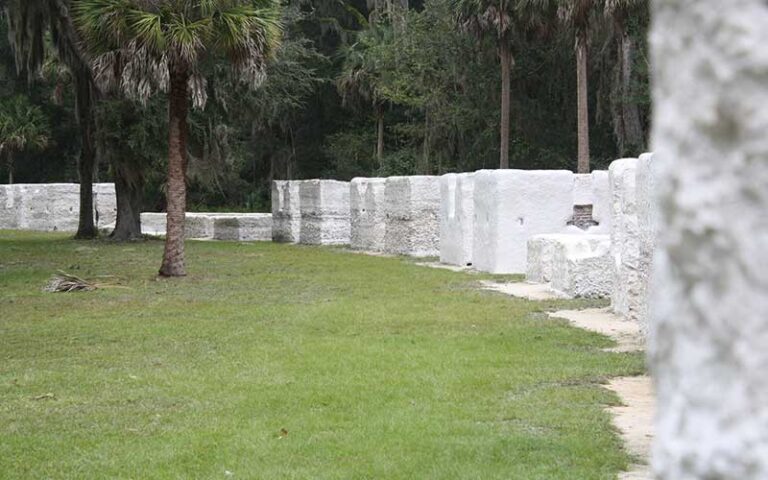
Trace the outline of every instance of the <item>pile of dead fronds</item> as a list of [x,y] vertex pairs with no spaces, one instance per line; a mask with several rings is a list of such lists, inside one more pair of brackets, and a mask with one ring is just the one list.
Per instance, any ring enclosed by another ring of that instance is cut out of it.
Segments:
[[77,292],[92,291],[101,288],[120,288],[120,286],[108,280],[115,278],[111,276],[101,276],[96,280],[89,280],[61,271],[59,271],[51,277],[47,284],[42,290],[46,292]]

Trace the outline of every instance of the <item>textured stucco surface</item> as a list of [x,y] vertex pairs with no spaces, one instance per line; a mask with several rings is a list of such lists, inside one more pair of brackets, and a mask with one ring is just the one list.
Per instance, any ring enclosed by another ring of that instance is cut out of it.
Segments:
[[297,243],[299,240],[301,220],[299,186],[301,181],[293,181],[277,180],[272,182],[271,202],[273,223],[272,240],[278,242]]
[[555,248],[558,242],[559,234],[545,234],[543,235],[534,235],[528,240],[527,253],[527,262],[526,279],[529,282],[542,283],[549,283],[552,279],[552,271]]
[[385,223],[384,198],[385,178],[367,178],[357,177],[350,182],[350,205],[351,225],[350,244],[351,248],[367,251],[380,252],[385,249],[385,235],[386,227]]
[[661,221],[654,271],[649,339],[651,364],[659,403],[653,459],[654,472],[660,480],[726,479],[759,480],[768,479],[768,293],[768,82],[768,6],[764,0],[654,0],[652,46],[654,65],[654,161],[661,161],[660,189]]
[[597,226],[589,228],[587,233],[594,234],[610,234],[612,221],[612,213],[610,187],[609,172],[606,170],[596,170],[591,173],[591,181],[593,205],[593,220],[597,222]]
[[612,280],[610,276],[605,274],[610,270],[611,261],[610,252],[610,237],[606,235],[559,235],[555,244],[552,259],[552,275],[550,284],[552,289],[572,298],[601,298],[608,297],[612,290]]
[[[58,184],[24,184],[0,185],[0,229],[14,229],[40,231],[52,231],[75,232],[78,226],[79,208],[79,184],[56,183]],[[94,220],[97,228],[115,222],[116,209],[114,185],[110,183],[98,183],[93,185],[94,199]]]
[[633,158],[613,161],[609,168],[609,174],[612,216],[610,236],[611,240],[611,253],[612,261],[611,270],[613,277],[613,290],[611,294],[611,306],[614,312],[629,320],[635,320],[638,312],[642,279],[639,270],[640,241],[636,200],[636,169],[638,160]]
[[270,241],[272,238],[272,215],[267,213],[234,213],[230,214],[213,214],[213,239],[218,240],[243,241]]
[[301,220],[299,242],[303,244],[314,245],[346,245],[350,243],[350,183],[341,181],[312,179],[301,181],[299,188]]
[[548,234],[532,236],[528,242],[528,260],[526,278],[528,282],[548,283],[552,289],[567,297],[601,298],[609,296],[612,290],[612,276],[605,273],[610,271],[610,237],[606,235],[576,234]]
[[385,187],[385,214],[386,218],[385,249],[387,253],[413,256],[417,257],[438,256],[440,245],[440,176],[398,176],[386,178]]
[[443,263],[460,266],[465,266],[472,263],[472,252],[474,209],[474,173],[463,173],[459,174],[448,174],[441,176],[440,185],[441,200],[440,223],[440,259]]
[[[199,213],[187,212],[185,215],[185,238],[190,239],[209,239],[213,238],[213,219],[216,214],[210,213]],[[149,235],[164,236],[166,233],[167,220],[166,213],[150,212],[141,212],[141,222],[142,234]]]
[[477,270],[501,274],[526,273],[527,243],[529,238],[535,235],[562,232],[573,215],[574,174],[568,171],[480,170],[475,175],[474,210],[473,265]]
[[637,310],[635,318],[643,332],[647,333],[648,323],[649,288],[652,281],[651,265],[656,245],[656,238],[659,228],[659,211],[657,197],[657,186],[660,174],[659,170],[660,166],[652,153],[642,154],[638,161],[636,171],[636,196],[639,242],[638,272],[639,278],[637,293]]

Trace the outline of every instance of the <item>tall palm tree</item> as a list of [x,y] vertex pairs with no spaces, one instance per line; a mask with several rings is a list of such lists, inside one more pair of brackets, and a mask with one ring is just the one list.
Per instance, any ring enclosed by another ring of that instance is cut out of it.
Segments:
[[553,0],[453,0],[453,6],[457,13],[457,20],[462,27],[478,36],[494,35],[497,43],[501,69],[501,106],[500,135],[500,168],[505,169],[509,167],[510,95],[511,72],[515,62],[512,49],[515,37],[541,25],[554,5]]
[[558,14],[562,21],[573,30],[575,38],[575,44],[577,71],[577,106],[578,152],[577,169],[578,173],[590,173],[589,119],[588,96],[588,77],[587,73],[588,61],[588,48],[589,32],[596,12],[600,9],[602,4],[606,0],[561,0]]
[[169,140],[168,170],[166,187],[167,207],[167,225],[164,255],[159,274],[163,276],[186,276],[184,257],[184,228],[186,204],[186,190],[188,111],[190,96],[196,107],[202,108],[207,100],[206,82],[202,72],[205,61],[221,55],[231,63],[239,79],[256,88],[264,78],[266,61],[279,43],[281,31],[279,0],[74,0],[75,22],[92,57],[97,79],[101,84],[119,83],[130,96],[145,99],[158,89],[168,90]]
[[13,153],[31,148],[42,149],[47,145],[50,136],[46,119],[40,108],[29,103],[26,97],[17,96],[4,100],[0,105],[0,156],[5,153],[8,170],[8,183],[12,185],[14,168],[13,161]]
[[46,35],[49,33],[59,59],[71,73],[75,89],[75,102],[80,131],[81,149],[78,161],[78,170],[80,182],[80,200],[79,223],[75,238],[94,238],[97,234],[93,213],[93,191],[92,186],[96,161],[96,152],[94,140],[94,131],[95,127],[93,109],[97,94],[89,64],[82,56],[79,46],[79,41],[69,15],[70,0],[9,0],[5,7],[9,26],[10,40],[14,50],[18,71],[27,75],[31,79],[38,72],[46,58]]

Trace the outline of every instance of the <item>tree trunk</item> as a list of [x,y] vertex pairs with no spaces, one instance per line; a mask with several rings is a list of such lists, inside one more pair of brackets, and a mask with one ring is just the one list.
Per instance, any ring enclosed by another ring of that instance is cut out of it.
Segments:
[[623,123],[624,143],[626,147],[636,148],[640,150],[644,147],[644,137],[637,104],[632,98],[632,72],[634,43],[625,26],[621,31],[620,43],[621,67],[621,81],[622,85],[621,98],[621,114]]
[[13,173],[14,165],[12,153],[9,149],[7,156],[8,176],[8,184],[13,184],[14,182],[14,177]]
[[163,259],[159,274],[168,277],[185,276],[184,248],[186,195],[186,155],[188,100],[187,84],[189,76],[186,69],[172,66],[171,71],[169,101],[169,147],[168,172],[166,188],[167,209],[167,222],[165,247]]
[[376,154],[379,168],[381,168],[383,160],[384,150],[384,110],[383,105],[377,105],[377,147]]
[[142,238],[140,216],[142,203],[143,183],[143,179],[140,174],[136,175],[129,172],[126,167],[120,165],[118,160],[113,160],[113,167],[115,174],[115,184],[117,211],[116,221],[114,230],[110,235],[111,239],[117,241],[130,241],[137,240]]
[[94,220],[93,183],[96,160],[93,109],[93,88],[90,78],[86,78],[82,75],[74,75],[76,94],[76,109],[79,122],[81,141],[81,150],[78,162],[78,170],[80,185],[80,200],[78,229],[75,235],[75,239],[89,239],[96,238],[98,234]]
[[500,46],[501,80],[501,110],[500,133],[500,160],[499,169],[509,169],[509,141],[510,119],[510,89],[512,58],[509,43],[506,38],[502,38]]
[[577,112],[578,134],[578,162],[577,169],[578,173],[590,173],[589,124],[588,100],[587,79],[587,37],[586,33],[578,33],[576,41],[577,71]]

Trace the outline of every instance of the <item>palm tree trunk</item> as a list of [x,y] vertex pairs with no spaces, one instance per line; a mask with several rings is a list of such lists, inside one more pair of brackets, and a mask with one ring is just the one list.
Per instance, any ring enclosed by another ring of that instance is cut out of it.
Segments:
[[12,153],[9,149],[7,156],[8,176],[8,184],[13,184],[14,182],[14,178],[13,171],[14,165]]
[[622,87],[621,96],[621,112],[623,124],[624,140],[624,145],[641,150],[644,146],[644,137],[637,103],[632,100],[632,67],[634,44],[632,39],[625,27],[622,25],[621,35],[619,40],[619,44],[621,58],[621,82]]
[[74,75],[76,94],[76,109],[80,126],[81,144],[81,150],[78,162],[78,170],[80,185],[80,200],[78,230],[75,235],[75,239],[91,239],[96,237],[98,233],[96,229],[94,219],[93,186],[94,172],[96,161],[93,109],[93,86],[90,78],[85,73]]
[[163,259],[159,274],[167,277],[186,276],[184,257],[184,233],[186,201],[186,154],[188,99],[187,84],[189,75],[185,69],[171,67],[169,102],[169,145],[168,174],[166,188],[167,210],[167,222],[165,247]]
[[578,162],[577,169],[578,173],[590,173],[589,124],[588,101],[587,78],[587,38],[586,33],[578,33],[576,41],[577,71],[577,112],[578,134]]
[[510,119],[510,92],[511,70],[512,58],[509,43],[504,37],[500,45],[501,81],[501,111],[500,134],[500,161],[499,168],[504,169],[509,169],[509,141]]
[[377,105],[377,149],[376,154],[379,167],[383,166],[382,165],[384,150],[384,110],[383,105]]
[[141,238],[141,223],[140,219],[143,185],[143,180],[140,174],[129,174],[126,167],[119,164],[119,160],[112,161],[115,174],[115,184],[117,211],[116,221],[114,230],[110,235],[111,239],[119,242],[137,240]]

